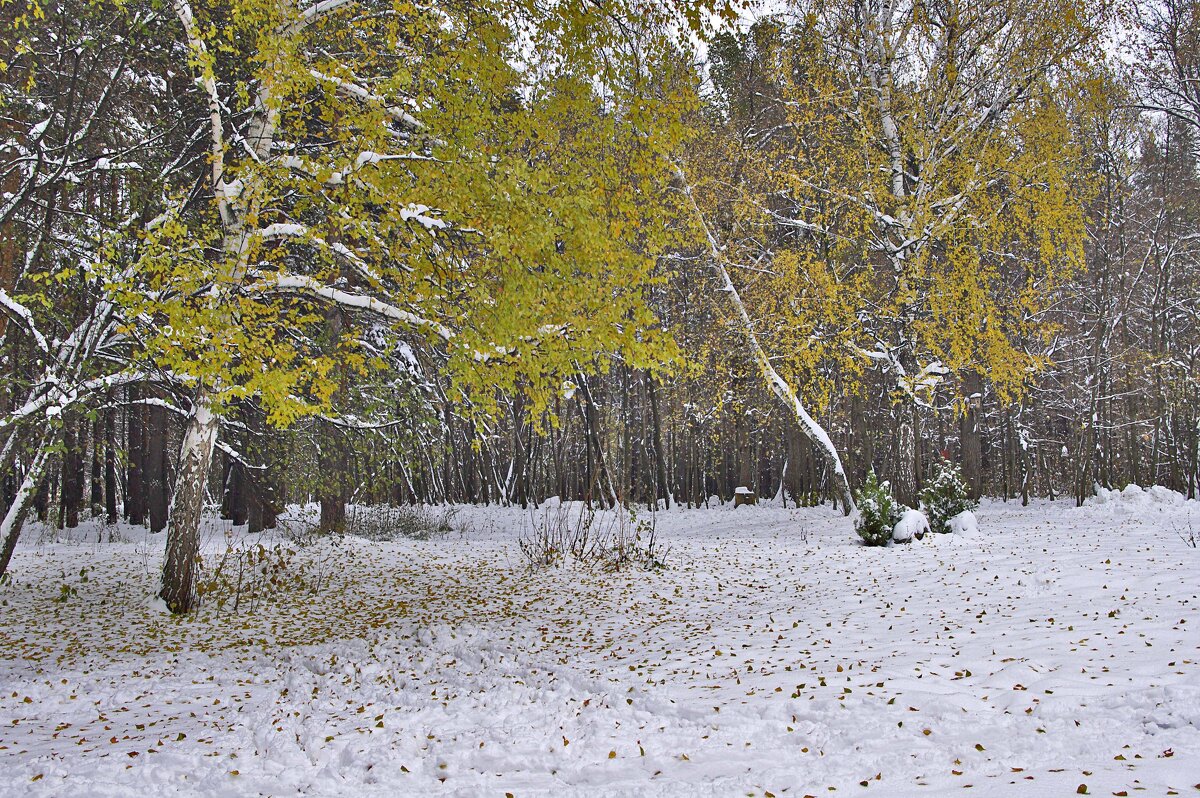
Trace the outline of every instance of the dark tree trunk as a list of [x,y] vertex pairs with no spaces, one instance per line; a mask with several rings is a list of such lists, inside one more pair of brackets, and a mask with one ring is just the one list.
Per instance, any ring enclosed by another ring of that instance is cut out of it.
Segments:
[[982,404],[983,384],[979,374],[973,371],[968,373],[964,381],[964,412],[960,420],[960,434],[963,474],[970,497],[977,500],[982,493],[982,443],[980,431],[980,419]]
[[70,529],[79,525],[83,493],[84,472],[81,448],[82,444],[78,435],[78,424],[76,419],[64,420],[64,451],[62,459],[60,504],[61,510],[60,525]]
[[256,474],[254,479],[247,480],[246,501],[246,522],[248,526],[247,530],[248,534],[256,534],[264,530],[264,513],[263,498],[258,488],[257,477],[261,475]]
[[607,468],[600,436],[600,427],[599,410],[593,393],[583,373],[578,375],[581,409],[585,425],[585,433],[588,442],[590,471],[586,496],[588,500],[592,499],[594,490],[602,506],[609,507],[615,506],[616,498],[613,492],[611,476]]
[[126,415],[127,421],[127,438],[128,442],[125,514],[129,523],[137,525],[145,524],[146,515],[146,497],[144,476],[145,450],[145,407],[141,402],[143,391],[141,386],[130,386],[127,393],[129,405]]
[[230,459],[225,485],[224,507],[227,513],[223,516],[235,526],[239,526],[248,523],[250,494],[251,490],[247,476],[247,470],[242,463],[234,459]]
[[219,515],[222,520],[231,520],[233,511],[232,506],[233,498],[232,493],[234,486],[232,481],[234,460],[226,455],[221,457],[222,464],[220,486],[221,484]]
[[39,522],[47,522],[49,515],[49,486],[52,475],[49,468],[44,465],[31,500],[35,515]]
[[147,409],[147,422],[144,465],[144,480],[149,526],[151,532],[159,532],[166,528],[168,519],[169,501],[167,446],[168,427],[167,422],[167,409],[157,405],[150,405]]
[[319,531],[325,534],[345,531],[347,496],[348,468],[347,457],[341,431],[328,424],[323,424],[324,432],[319,458],[320,473],[320,485],[318,498],[320,505]]
[[254,534],[266,529],[274,529],[277,524],[277,491],[271,469],[255,471],[246,481],[246,496],[248,532]]
[[109,408],[105,414],[105,442],[104,465],[104,498],[107,523],[114,524],[118,521],[117,500],[117,480],[115,443],[116,439],[115,430],[115,410]]
[[98,415],[92,425],[90,483],[90,508],[93,517],[98,517],[101,513],[103,505],[103,472],[101,455],[104,441],[103,422]]

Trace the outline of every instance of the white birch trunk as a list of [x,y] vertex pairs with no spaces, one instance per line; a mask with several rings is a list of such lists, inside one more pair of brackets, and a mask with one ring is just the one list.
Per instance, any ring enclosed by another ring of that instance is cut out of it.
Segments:
[[[220,382],[205,384],[199,385],[182,447],[179,470],[168,520],[166,552],[163,567],[161,596],[172,613],[187,613],[194,607],[196,599],[195,572],[199,554],[199,532],[204,504],[205,488],[219,431],[219,420],[214,409],[214,398],[219,392]],[[225,286],[239,284],[245,276],[250,240],[246,222],[257,215],[257,201],[248,208],[238,201],[244,189],[237,180],[234,187],[224,181],[226,146],[224,131],[224,108],[221,103],[209,53],[193,15],[189,0],[173,0],[174,9],[184,29],[198,82],[206,96],[209,116],[212,188],[224,229],[222,278],[214,287],[216,303],[227,304],[232,301]],[[247,124],[254,158],[261,161],[268,157],[273,146],[278,114],[271,101],[271,86],[268,80],[260,89],[254,111]],[[323,2],[320,8],[335,7]],[[226,320],[233,323],[231,314]]]
[[[868,69],[875,93],[883,147],[888,153],[891,193],[898,206],[894,214],[899,227],[899,244],[888,244],[887,254],[897,280],[897,290],[904,295],[908,290],[905,243],[913,239],[912,229],[913,215],[904,205],[907,195],[900,128],[895,117],[893,98],[894,81],[893,68],[893,54],[896,10],[890,0],[886,0],[879,7],[868,55],[873,61]],[[915,396],[907,390],[901,393],[897,431],[897,458],[893,488],[895,494],[903,503],[915,506],[918,483],[918,474],[916,441],[918,416]],[[904,370],[897,370],[897,381],[906,379],[910,367],[914,366],[910,359],[912,308],[906,303],[901,312],[901,349],[894,355]],[[882,232],[882,238],[887,243],[891,229]]]
[[196,599],[195,574],[199,553],[199,532],[204,502],[205,487],[219,428],[219,420],[213,411],[207,392],[202,391],[197,397],[194,411],[189,420],[182,447],[179,472],[168,523],[166,553],[164,561],[161,597],[173,613],[186,613],[192,609]]
[[0,523],[0,538],[3,542],[0,552],[0,577],[6,573],[25,519],[34,496],[49,454],[47,445],[43,444],[39,449],[32,464],[6,513]]

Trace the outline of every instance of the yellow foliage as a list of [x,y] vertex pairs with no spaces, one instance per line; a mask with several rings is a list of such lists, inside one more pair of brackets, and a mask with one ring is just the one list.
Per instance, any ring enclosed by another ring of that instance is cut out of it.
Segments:
[[[221,101],[233,119],[251,119],[238,136],[229,136],[228,121],[210,132],[214,173],[211,204],[183,209],[188,185],[173,186],[174,208],[143,235],[134,269],[125,268],[113,252],[109,286],[127,312],[144,361],[203,388],[217,409],[242,396],[258,396],[275,425],[326,410],[343,376],[380,365],[352,347],[366,317],[356,310],[372,299],[385,304],[397,335],[422,338],[435,346],[450,377],[474,412],[494,411],[497,391],[528,393],[534,418],[548,408],[566,376],[608,364],[609,354],[641,369],[669,369],[679,351],[645,303],[645,291],[661,280],[657,259],[681,234],[671,227],[670,156],[683,136],[682,116],[695,104],[695,83],[669,34],[672,7],[631,1],[623,13],[600,17],[577,4],[473,3],[438,10],[398,0],[361,8],[351,4],[303,25],[296,10],[271,0],[193,2],[195,24],[187,51],[199,102],[207,104],[206,85],[230,88]],[[547,43],[517,64],[516,22]],[[342,304],[345,325],[330,322],[331,297]]]

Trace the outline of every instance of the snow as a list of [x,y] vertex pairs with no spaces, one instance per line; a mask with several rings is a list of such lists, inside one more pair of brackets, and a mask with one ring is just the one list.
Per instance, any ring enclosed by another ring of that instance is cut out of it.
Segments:
[[951,533],[966,537],[974,537],[979,535],[978,521],[973,511],[969,510],[964,511],[952,517],[947,522]]
[[449,226],[443,221],[427,215],[430,210],[427,206],[409,203],[405,208],[401,209],[400,213],[402,220],[407,221],[414,220],[419,224],[431,232],[446,228]]
[[51,119],[49,117],[31,127],[26,137],[30,140],[35,140],[42,136],[48,128]]
[[140,171],[142,167],[137,162],[115,162],[105,156],[97,159],[95,166],[96,169],[102,171],[116,171],[125,170]]
[[893,541],[902,543],[911,541],[914,537],[919,540],[931,531],[928,519],[924,513],[919,510],[909,508],[904,510],[899,521],[895,524],[892,537]]
[[308,232],[308,228],[304,225],[293,223],[274,223],[264,227],[260,232],[260,236],[265,240],[294,237],[304,237]]
[[[1082,783],[1091,795],[1192,793],[1200,775],[1200,624],[1196,575],[1200,556],[1177,535],[1199,508],[1195,502],[1155,503],[1132,515],[1107,504],[984,504],[977,513],[987,537],[929,536],[920,547],[861,547],[848,521],[827,508],[784,509],[768,501],[750,516],[725,507],[656,514],[668,569],[611,574],[575,567],[529,573],[519,559],[515,539],[532,515],[518,508],[461,508],[458,531],[440,539],[377,544],[353,537],[296,547],[284,570],[314,590],[290,589],[268,594],[251,613],[207,603],[196,617],[180,622],[150,602],[161,561],[162,537],[124,526],[85,525],[72,534],[29,528],[0,595],[0,794],[16,796],[240,795],[497,796],[964,795],[1073,795]],[[211,563],[226,544],[275,546],[209,520],[204,548]]]
[[421,122],[396,106],[388,106],[384,98],[374,94],[364,87],[328,74],[312,69],[308,73],[318,81],[331,83],[341,92],[348,96],[367,102],[377,102],[385,105],[384,110],[389,116],[414,130],[421,130],[425,128]]
[[352,293],[326,285],[307,275],[279,274],[258,283],[262,290],[303,291],[319,296],[344,306],[368,311],[422,330],[428,330],[448,341],[454,334],[442,324],[424,318],[398,307],[369,296]]
[[1137,485],[1131,484],[1120,490],[1110,490],[1097,485],[1094,489],[1095,495],[1087,500],[1088,505],[1111,505],[1117,512],[1134,513],[1144,511],[1155,505],[1182,505],[1187,500],[1182,494],[1161,486],[1154,486],[1143,488]]

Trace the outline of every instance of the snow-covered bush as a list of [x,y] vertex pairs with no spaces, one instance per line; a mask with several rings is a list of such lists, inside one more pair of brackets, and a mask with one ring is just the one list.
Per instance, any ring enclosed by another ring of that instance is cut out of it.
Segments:
[[919,510],[908,508],[903,511],[899,520],[893,528],[892,538],[895,542],[902,543],[910,542],[914,538],[918,540],[922,539],[930,530],[929,522],[925,514]]
[[901,516],[900,509],[891,496],[888,483],[880,483],[872,469],[863,485],[856,493],[855,500],[858,507],[858,516],[855,522],[856,531],[867,546],[884,546],[892,539],[893,531]]
[[1112,505],[1115,510],[1132,512],[1138,509],[1144,509],[1153,505],[1180,506],[1187,501],[1186,496],[1163,486],[1154,485],[1144,488],[1132,483],[1119,490],[1108,490],[1097,484],[1094,488],[1094,496],[1088,499],[1086,504],[1093,506]]
[[975,514],[970,510],[966,510],[949,519],[947,523],[950,533],[966,537],[973,537],[978,535],[978,524]]
[[951,532],[949,521],[960,513],[978,508],[978,502],[970,497],[965,483],[958,468],[947,460],[940,460],[935,477],[921,492],[920,497],[921,505],[929,520],[932,532],[945,534]]

